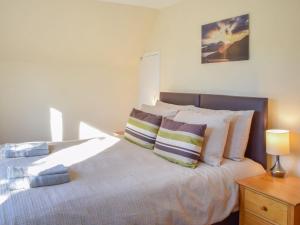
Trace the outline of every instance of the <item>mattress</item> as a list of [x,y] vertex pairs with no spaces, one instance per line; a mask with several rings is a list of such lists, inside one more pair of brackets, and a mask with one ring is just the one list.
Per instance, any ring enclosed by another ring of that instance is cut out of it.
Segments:
[[[200,225],[211,224],[221,221],[238,208],[238,186],[234,180],[265,173],[262,166],[249,159],[239,162],[224,160],[221,167],[213,167],[202,163],[195,169],[186,168],[169,162],[157,156],[150,151],[118,138],[108,135],[105,137],[82,141],[55,143],[51,145],[52,154],[42,157],[38,157],[0,160],[0,225],[9,225],[115,225],[136,224],[140,225],[167,224],[195,224]],[[6,167],[15,165],[22,166],[37,165],[41,163],[63,164],[70,168],[71,182],[60,185],[16,191],[11,191],[7,188]]]

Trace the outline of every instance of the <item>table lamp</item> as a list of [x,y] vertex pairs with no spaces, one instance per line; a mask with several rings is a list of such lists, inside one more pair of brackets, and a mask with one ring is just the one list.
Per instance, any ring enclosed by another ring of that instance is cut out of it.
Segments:
[[289,154],[290,148],[290,142],[289,131],[287,130],[277,130],[273,129],[271,130],[267,130],[266,133],[266,146],[267,152],[268,154],[276,156],[276,161],[274,165],[271,169],[271,172],[272,176],[277,177],[284,177],[286,173],[284,169],[282,167],[280,161],[280,156]]

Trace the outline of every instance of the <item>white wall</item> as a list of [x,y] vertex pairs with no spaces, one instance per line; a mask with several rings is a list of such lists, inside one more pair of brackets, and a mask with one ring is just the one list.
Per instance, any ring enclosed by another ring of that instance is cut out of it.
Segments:
[[132,106],[136,104],[138,88],[139,57],[144,53],[144,46],[158,11],[144,8],[125,6],[114,4],[100,3],[95,0],[0,0],[0,143],[51,139],[50,124],[50,108],[54,108],[62,113],[64,139],[78,139],[80,124],[90,125],[94,128],[108,130],[122,129]]
[[[266,97],[270,98],[269,120],[271,128],[283,128],[292,130],[292,147],[293,155],[300,151],[300,69],[299,65],[300,53],[300,31],[299,27],[300,15],[300,0],[228,0],[224,1],[214,0],[185,0],[175,6],[162,10],[157,20],[154,32],[148,46],[147,51],[161,51],[161,91],[176,91],[251,96]],[[201,64],[201,25],[235,16],[250,13],[250,60],[246,61],[211,64]],[[299,157],[286,157],[284,165],[300,175],[300,162]]]
[[[161,90],[270,97],[270,127],[292,129],[292,147],[293,155],[300,151],[300,75],[299,63],[300,55],[299,0],[229,0],[223,1],[185,0],[174,6],[162,10],[156,19],[158,11],[142,8],[102,3],[92,0],[0,0],[0,143],[51,139],[50,108],[54,108],[62,113],[64,139],[79,138],[79,127],[93,127],[98,129],[111,130],[122,128],[132,106],[137,102],[138,84],[139,58],[144,52],[161,51]],[[250,13],[250,61],[210,64],[201,64],[201,25],[245,13]],[[300,175],[299,157],[286,157],[285,165]]]

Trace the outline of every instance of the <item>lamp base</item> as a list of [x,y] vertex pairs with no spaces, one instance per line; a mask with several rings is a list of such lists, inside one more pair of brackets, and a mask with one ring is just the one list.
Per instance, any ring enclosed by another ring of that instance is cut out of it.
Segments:
[[274,165],[271,169],[270,171],[272,176],[274,177],[283,178],[284,178],[286,174],[286,172],[281,165],[280,161],[280,157],[278,156],[276,156],[276,161]]

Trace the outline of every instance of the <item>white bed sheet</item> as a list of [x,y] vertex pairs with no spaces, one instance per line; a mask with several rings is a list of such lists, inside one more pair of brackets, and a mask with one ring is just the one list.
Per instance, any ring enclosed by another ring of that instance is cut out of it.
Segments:
[[[238,207],[238,186],[234,180],[265,173],[262,166],[249,159],[239,162],[225,159],[221,167],[214,167],[201,163],[197,169],[186,168],[169,162],[155,155],[151,151],[111,136],[79,142],[58,143],[52,145],[54,152],[48,156],[16,159],[0,159],[0,225],[38,225],[42,224],[77,225],[120,225],[136,224],[140,225],[167,224],[195,224],[199,225],[212,224],[222,220]],[[66,184],[12,192],[8,191],[5,179],[7,166],[17,165],[22,167],[44,162],[49,163],[60,163],[70,167],[72,181]]]

